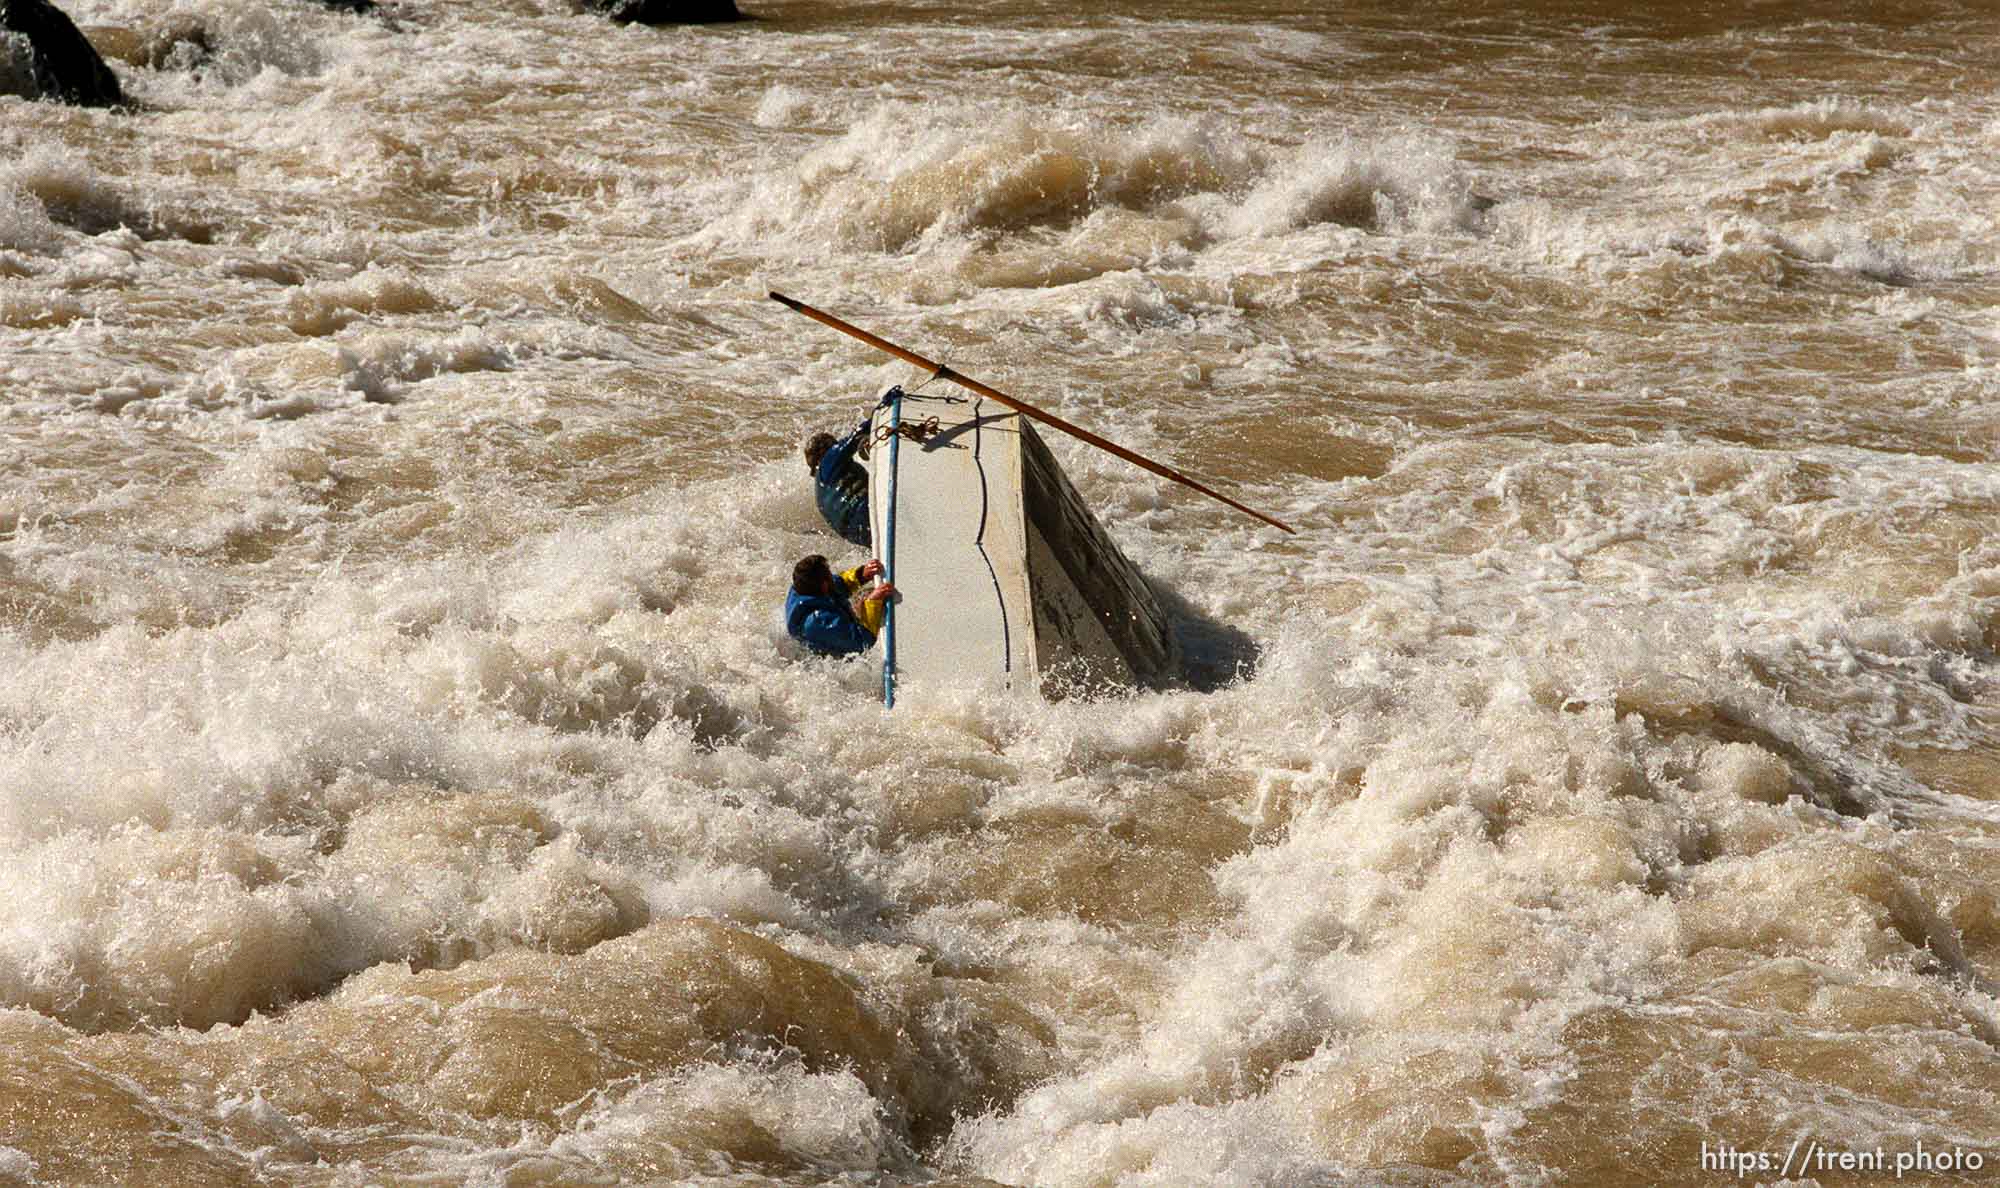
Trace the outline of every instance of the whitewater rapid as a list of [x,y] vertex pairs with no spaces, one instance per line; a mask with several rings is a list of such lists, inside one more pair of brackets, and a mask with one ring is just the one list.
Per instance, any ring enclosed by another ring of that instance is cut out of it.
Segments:
[[[1743,14],[1365,4],[1333,17],[1270,5],[762,4],[729,28],[620,28],[552,2],[401,4],[374,18],[234,0],[78,0],[67,9],[101,43],[199,22],[214,54],[116,68],[139,109],[106,113],[0,99],[0,1183],[434,1183],[1641,1184],[1725,1180],[1709,1152],[1956,1151],[1928,1183],[1978,1182],[1999,1164],[2000,472],[2000,105],[1982,7],[1765,5]],[[1302,529],[1290,538],[1067,439],[1049,443],[1082,495],[1171,606],[1193,665],[1185,689],[1049,704],[966,683],[908,689],[884,712],[876,668],[806,658],[776,611],[793,560],[842,548],[818,520],[797,450],[909,371],[766,300],[772,288],[805,299],[1216,485]]]

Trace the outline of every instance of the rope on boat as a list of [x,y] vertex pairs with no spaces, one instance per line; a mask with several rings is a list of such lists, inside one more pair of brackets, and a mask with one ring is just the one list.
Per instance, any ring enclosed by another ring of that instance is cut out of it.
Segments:
[[938,417],[934,415],[919,421],[903,421],[897,419],[877,429],[872,440],[879,442],[887,441],[892,437],[898,437],[923,444],[943,431]]

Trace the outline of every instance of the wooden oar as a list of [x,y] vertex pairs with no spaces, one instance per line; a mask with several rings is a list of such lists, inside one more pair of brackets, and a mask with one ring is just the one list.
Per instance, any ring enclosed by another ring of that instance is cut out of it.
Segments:
[[931,373],[933,377],[946,379],[1145,469],[1204,494],[1254,518],[1290,533],[1296,533],[1291,526],[1219,493],[1167,466],[1140,455],[1069,422],[861,329],[834,316],[773,291],[768,296],[795,311]]

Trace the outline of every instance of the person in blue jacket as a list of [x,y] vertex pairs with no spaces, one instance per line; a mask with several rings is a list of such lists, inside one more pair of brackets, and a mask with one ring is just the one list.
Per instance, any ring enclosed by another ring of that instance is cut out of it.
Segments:
[[817,505],[828,525],[844,539],[865,549],[871,545],[869,517],[869,474],[856,460],[857,453],[864,454],[872,424],[866,419],[845,438],[837,439],[830,433],[817,433],[805,446],[806,463],[814,476]]
[[852,592],[882,572],[882,563],[875,559],[836,575],[825,556],[814,554],[801,559],[795,566],[785,608],[787,634],[820,655],[841,656],[857,654],[872,647],[882,627],[889,601],[896,593],[892,583],[880,582],[861,601],[858,613],[851,601]]
[[[823,518],[842,538],[859,547],[868,548],[871,544],[869,513],[869,473],[856,459],[866,457],[872,421],[866,418],[844,438],[837,439],[830,433],[820,432],[805,444],[805,457],[808,469],[814,476],[816,500]],[[902,394],[899,386],[885,393],[877,407]]]

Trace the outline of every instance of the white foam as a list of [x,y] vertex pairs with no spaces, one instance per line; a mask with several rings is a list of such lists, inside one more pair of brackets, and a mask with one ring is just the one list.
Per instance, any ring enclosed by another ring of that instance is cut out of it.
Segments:
[[1102,130],[1017,110],[996,120],[991,112],[969,107],[881,105],[855,122],[841,138],[807,153],[790,171],[755,182],[756,199],[705,235],[712,240],[724,231],[737,242],[789,231],[851,248],[894,252],[997,231],[1075,221],[1101,206],[1152,207],[1186,194],[1227,186],[1255,166],[1254,149],[1210,122],[1159,120],[1131,130]]
[[753,120],[759,127],[776,128],[802,123],[811,118],[814,108],[812,97],[796,88],[779,83],[765,92],[757,107]]
[[809,1073],[793,1064],[771,1067],[701,1065],[675,1077],[649,1082],[631,1093],[587,1111],[573,1131],[549,1145],[546,1153],[573,1169],[649,1164],[664,1155],[685,1174],[710,1165],[712,1144],[732,1131],[753,1128],[767,1138],[784,1160],[823,1178],[873,1174],[908,1158],[886,1127],[864,1083],[849,1073]]
[[54,255],[63,243],[63,233],[49,217],[45,205],[35,195],[10,179],[0,182],[0,245],[13,251],[37,255]]
[[1234,235],[1273,235],[1325,223],[1383,231],[1436,230],[1466,226],[1472,215],[1468,183],[1449,144],[1433,137],[1404,137],[1384,142],[1362,142],[1351,136],[1315,137],[1260,178],[1225,224]]

